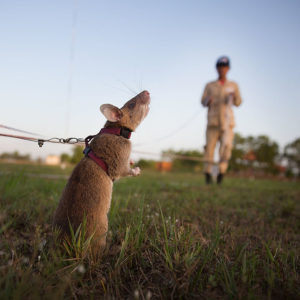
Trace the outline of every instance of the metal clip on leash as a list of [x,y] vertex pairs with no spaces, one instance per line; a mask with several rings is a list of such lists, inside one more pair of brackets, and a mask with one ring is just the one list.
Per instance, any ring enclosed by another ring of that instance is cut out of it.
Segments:
[[40,148],[41,147],[43,146],[45,142],[56,143],[67,144],[71,144],[82,143],[84,139],[72,137],[70,138],[65,138],[67,139],[61,138],[51,138],[46,140],[42,139],[38,139],[37,141]]
[[44,145],[44,140],[40,139],[38,139],[38,146],[41,147]]

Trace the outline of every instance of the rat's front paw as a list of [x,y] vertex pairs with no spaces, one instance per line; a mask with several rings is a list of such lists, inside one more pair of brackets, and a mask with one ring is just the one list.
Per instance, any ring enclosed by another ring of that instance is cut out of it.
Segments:
[[133,176],[137,176],[140,175],[141,171],[139,167],[136,167],[132,169],[131,170]]

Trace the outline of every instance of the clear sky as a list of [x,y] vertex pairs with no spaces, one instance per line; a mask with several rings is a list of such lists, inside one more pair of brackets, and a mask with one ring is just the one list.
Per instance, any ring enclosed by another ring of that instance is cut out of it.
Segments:
[[[300,136],[300,75],[300,1],[290,1],[135,1],[57,0],[47,1],[1,0],[0,5],[0,124],[40,133],[46,136],[81,137],[97,133],[104,123],[104,118],[99,111],[99,106],[104,103],[111,103],[120,106],[134,95],[126,86],[137,92],[146,89],[150,91],[152,98],[150,113],[132,137],[135,150],[155,152],[170,148],[179,149],[202,149],[205,142],[206,109],[200,106],[199,99],[207,82],[216,79],[215,63],[218,56],[226,54],[231,58],[232,68],[228,77],[239,84],[243,101],[242,106],[235,109],[237,126],[235,130],[243,135],[267,134],[282,146]],[[69,151],[70,147],[62,145],[46,145],[41,149],[35,144],[0,137],[0,152],[17,150],[37,157]],[[184,129],[164,140],[152,142],[157,138],[169,135],[186,123]],[[198,116],[188,123],[197,112]]]

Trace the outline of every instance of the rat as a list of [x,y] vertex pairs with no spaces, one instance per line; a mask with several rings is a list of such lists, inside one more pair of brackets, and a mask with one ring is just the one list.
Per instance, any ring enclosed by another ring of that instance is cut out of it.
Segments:
[[100,110],[107,120],[104,126],[98,134],[94,136],[86,137],[86,144],[85,155],[74,169],[64,189],[54,216],[53,226],[59,229],[60,233],[60,237],[70,236],[70,224],[75,232],[86,217],[86,232],[87,236],[93,235],[91,246],[92,253],[96,255],[104,251],[106,243],[106,236],[108,229],[108,214],[111,202],[113,186],[113,182],[121,177],[130,176],[136,176],[140,174],[140,167],[131,168],[132,161],[130,160],[131,148],[130,135],[139,125],[147,115],[149,111],[150,99],[150,93],[147,91],[143,91],[127,102],[120,108],[110,104],[104,104],[100,106]]

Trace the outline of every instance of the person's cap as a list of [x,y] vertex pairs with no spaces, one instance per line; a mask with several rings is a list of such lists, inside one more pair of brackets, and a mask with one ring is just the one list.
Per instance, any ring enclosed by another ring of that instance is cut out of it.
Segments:
[[227,56],[223,56],[219,58],[216,63],[216,67],[226,66],[230,67],[230,61],[228,57]]

